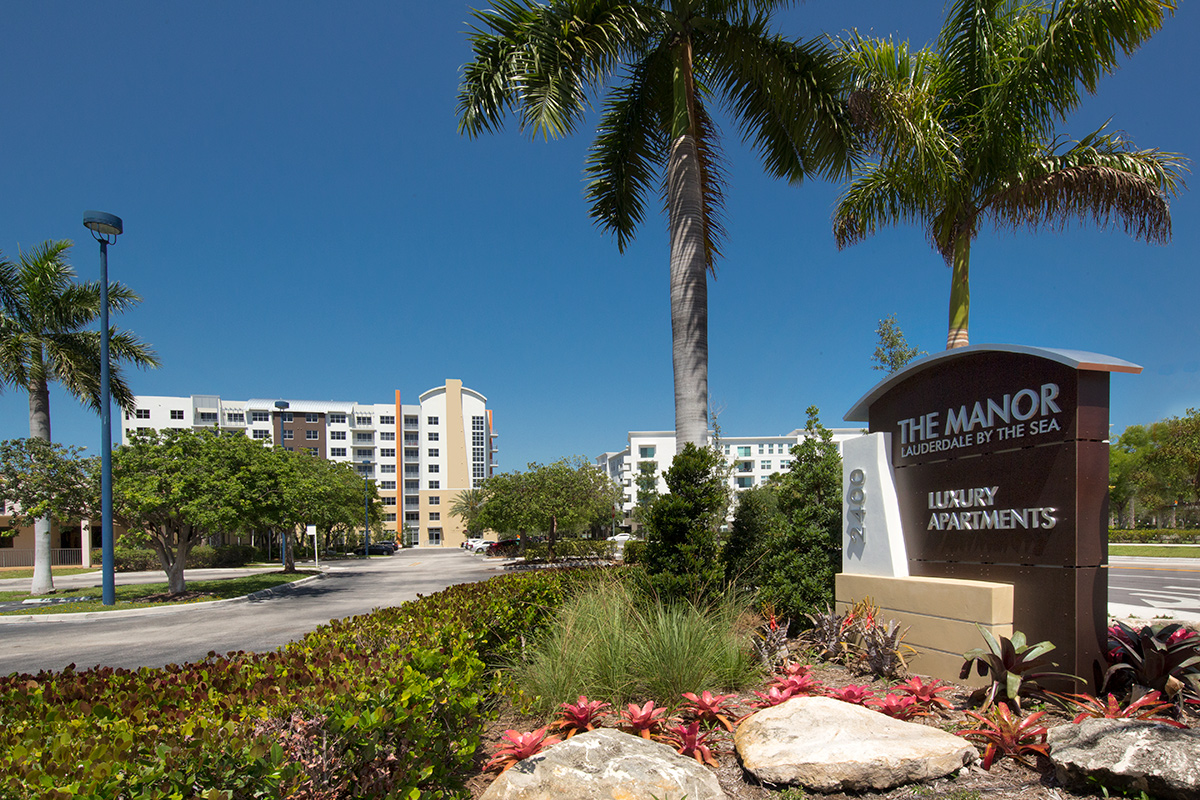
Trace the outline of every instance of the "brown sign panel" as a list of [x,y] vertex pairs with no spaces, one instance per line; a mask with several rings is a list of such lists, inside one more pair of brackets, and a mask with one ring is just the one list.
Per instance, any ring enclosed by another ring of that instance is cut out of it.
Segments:
[[1090,680],[1103,652],[1107,593],[1108,371],[1141,371],[1136,365],[1092,354],[1018,347],[973,346],[924,359],[881,383],[846,416],[847,421],[867,420],[871,432],[890,432],[896,488],[911,575],[999,581],[1014,584],[1014,625],[1033,641],[1052,640],[1060,668]]

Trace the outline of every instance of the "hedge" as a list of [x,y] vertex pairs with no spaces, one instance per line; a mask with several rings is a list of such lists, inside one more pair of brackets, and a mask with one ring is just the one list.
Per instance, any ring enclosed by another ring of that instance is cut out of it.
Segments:
[[[555,558],[615,559],[616,543],[605,540],[572,539],[561,539],[555,543]],[[544,542],[530,542],[525,545],[524,556],[527,561],[544,559],[548,557],[548,545]]]
[[[188,554],[185,569],[240,567],[259,559],[256,549],[246,545],[223,545],[214,547],[206,545],[197,545]],[[114,568],[115,572],[157,571],[163,568],[156,552],[151,548],[122,547],[118,544],[114,549]],[[95,548],[92,552],[92,564],[101,564],[101,551]]]
[[590,577],[577,570],[514,575],[457,587],[395,607],[328,623],[280,650],[264,654],[234,653],[164,668],[67,670],[0,677],[0,799],[15,800],[82,798],[86,800],[194,798],[237,800],[261,797],[324,798],[466,798],[463,777],[472,772],[485,714],[484,699],[496,690],[496,677],[487,666],[512,654],[521,636],[537,630],[568,594]]
[[1200,544],[1200,530],[1192,529],[1141,529],[1137,530],[1109,530],[1109,543],[1165,543]]

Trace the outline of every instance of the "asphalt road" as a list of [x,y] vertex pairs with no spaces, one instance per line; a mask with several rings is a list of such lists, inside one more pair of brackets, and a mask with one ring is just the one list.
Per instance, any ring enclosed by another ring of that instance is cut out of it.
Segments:
[[131,668],[197,661],[213,650],[221,654],[232,650],[267,651],[288,643],[328,621],[402,603],[421,594],[431,594],[454,584],[483,580],[499,573],[494,562],[457,550],[443,551],[412,549],[360,562],[331,562],[321,577],[260,600],[208,604],[142,611],[58,615],[56,620],[32,617],[13,624],[0,617],[0,675],[45,669],[60,670],[72,662],[81,668],[98,665]]
[[1116,611],[1117,607],[1149,617],[1167,615],[1180,620],[1200,621],[1200,559],[1141,558],[1114,556],[1110,558],[1109,593],[1110,611]]

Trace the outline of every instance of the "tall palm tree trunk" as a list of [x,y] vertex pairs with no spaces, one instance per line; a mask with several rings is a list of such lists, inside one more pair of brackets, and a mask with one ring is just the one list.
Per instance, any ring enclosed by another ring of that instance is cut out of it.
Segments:
[[707,265],[704,252],[703,209],[700,172],[696,143],[692,136],[684,135],[672,141],[667,170],[671,258],[670,263],[670,294],[677,453],[689,442],[701,447],[707,444],[708,366],[707,311]]
[[[34,521],[34,569],[30,591],[31,595],[42,595],[54,592],[51,565],[51,517],[45,516]],[[28,388],[30,438],[35,438],[50,442],[51,438],[48,385],[44,380]]]
[[946,349],[968,346],[969,308],[970,302],[969,279],[970,233],[966,231],[957,237],[954,243],[951,290],[949,308],[949,328]]

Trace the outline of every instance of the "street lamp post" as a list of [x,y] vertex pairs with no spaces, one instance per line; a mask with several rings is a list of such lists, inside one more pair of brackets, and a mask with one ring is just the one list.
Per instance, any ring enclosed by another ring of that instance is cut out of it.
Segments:
[[111,433],[110,397],[109,314],[107,264],[107,248],[123,231],[123,221],[115,215],[97,211],[86,211],[82,222],[100,244],[101,274],[100,282],[101,374],[100,390],[102,474],[101,478],[102,534],[102,604],[115,605],[114,557],[113,551]]
[[369,530],[370,486],[370,460],[363,460],[364,482],[364,555],[368,560],[370,555],[369,551],[370,541]]
[[[280,433],[279,442],[282,449],[286,451],[286,445],[283,444],[284,438],[284,413],[290,406],[289,401],[279,400],[273,404],[279,412],[280,420]],[[286,569],[287,563],[286,552],[285,531],[281,529],[281,565]]]

